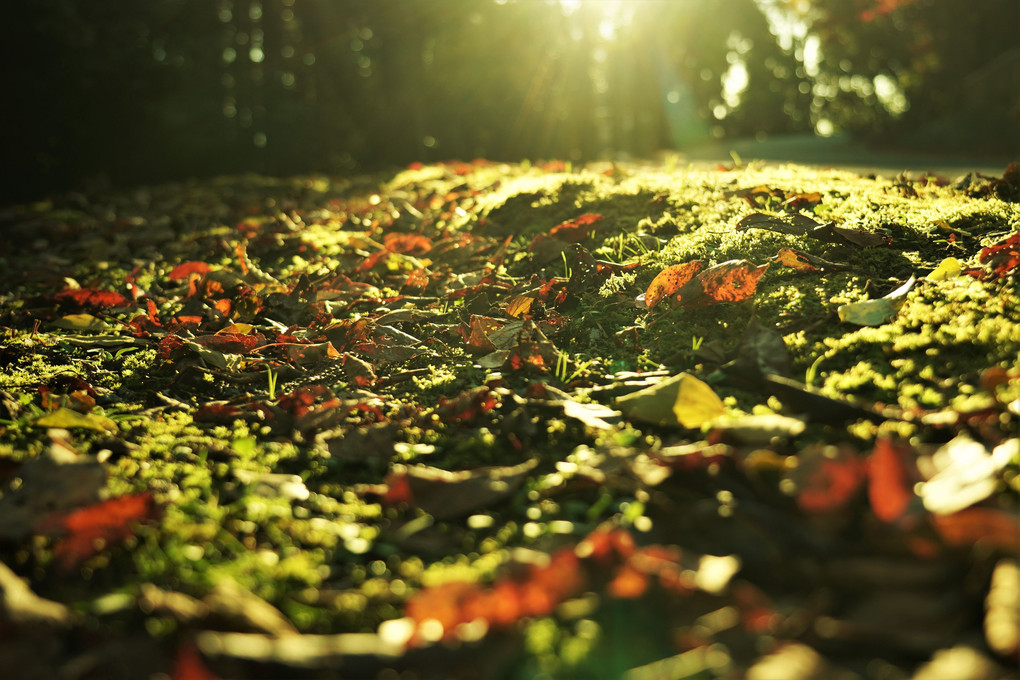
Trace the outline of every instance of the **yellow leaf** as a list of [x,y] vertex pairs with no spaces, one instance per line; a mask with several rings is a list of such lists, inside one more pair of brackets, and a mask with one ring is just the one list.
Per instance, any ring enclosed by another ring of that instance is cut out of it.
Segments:
[[962,266],[959,260],[954,257],[947,257],[941,261],[934,271],[928,274],[926,278],[933,281],[939,281],[952,279],[958,277],[962,272]]
[[57,410],[39,417],[34,421],[35,425],[43,427],[68,429],[75,428],[89,429],[104,433],[110,433],[118,431],[117,425],[110,419],[103,416],[84,414],[62,407]]
[[656,384],[617,399],[617,405],[627,417],[635,420],[662,425],[678,425],[688,428],[698,428],[720,416],[725,414],[725,406],[709,385],[687,373],[682,373]]
[[84,313],[66,315],[52,322],[53,327],[69,330],[89,332],[99,332],[110,330],[111,326],[102,320],[90,314]]

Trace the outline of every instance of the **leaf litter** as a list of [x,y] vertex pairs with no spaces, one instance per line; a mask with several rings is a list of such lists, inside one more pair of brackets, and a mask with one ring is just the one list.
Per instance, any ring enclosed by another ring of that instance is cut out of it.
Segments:
[[[378,676],[392,669],[421,677],[654,676],[671,663],[691,677],[878,677],[925,677],[966,666],[960,677],[1004,677],[1015,671],[1020,472],[1020,326],[1015,255],[1020,211],[1005,179],[962,183],[872,179],[784,166],[665,173],[619,165],[614,171],[477,162],[413,166],[388,178],[225,178],[103,195],[58,197],[5,212],[12,251],[0,259],[3,376],[0,380],[0,519],[1,657],[19,659],[36,677],[65,675],[85,663],[111,669],[128,644],[153,652],[146,661],[172,677]],[[54,653],[27,659],[19,649],[40,643]]]

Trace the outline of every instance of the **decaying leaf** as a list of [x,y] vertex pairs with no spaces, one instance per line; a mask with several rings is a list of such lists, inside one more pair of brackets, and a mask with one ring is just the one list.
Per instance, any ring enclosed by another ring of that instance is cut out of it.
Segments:
[[768,268],[768,264],[757,266],[744,260],[733,260],[715,265],[703,271],[701,261],[695,260],[689,262],[668,267],[658,274],[638,302],[649,308],[656,306],[664,299],[672,299],[672,305],[689,309],[722,302],[736,302],[748,299],[754,295],[758,280]]
[[655,307],[664,297],[675,294],[697,274],[703,267],[701,260],[694,260],[689,262],[670,266],[663,270],[653,279],[644,295],[644,303],[649,308]]

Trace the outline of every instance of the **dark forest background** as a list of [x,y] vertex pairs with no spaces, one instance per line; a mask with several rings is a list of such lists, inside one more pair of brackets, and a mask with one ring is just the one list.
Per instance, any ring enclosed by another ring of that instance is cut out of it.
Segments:
[[0,129],[7,168],[0,197],[11,202],[79,186],[119,185],[250,171],[274,174],[365,171],[416,161],[483,158],[494,160],[636,158],[731,138],[822,132],[847,134],[866,143],[955,154],[1020,155],[1020,4],[1014,0],[407,0],[29,0],[5,5],[0,31],[5,119]]

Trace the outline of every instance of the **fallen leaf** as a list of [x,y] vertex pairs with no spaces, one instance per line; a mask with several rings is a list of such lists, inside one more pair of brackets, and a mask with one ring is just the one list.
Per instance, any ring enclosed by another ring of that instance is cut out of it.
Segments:
[[529,295],[518,295],[510,298],[505,305],[504,310],[507,315],[514,318],[520,318],[528,314],[536,300],[536,297]]
[[178,646],[174,661],[174,667],[170,680],[218,680],[218,676],[211,673],[205,665],[201,655],[192,641],[185,641]]
[[178,281],[188,279],[193,274],[204,274],[212,270],[211,266],[204,262],[198,261],[190,261],[178,265],[172,269],[168,276],[171,281]]
[[775,259],[777,263],[797,270],[811,272],[816,271],[819,269],[811,263],[804,253],[790,248],[781,248]]
[[31,589],[27,581],[19,577],[5,564],[0,561],[0,626],[11,624],[17,627],[39,625],[63,627],[70,623],[72,615],[69,609],[62,604],[38,596]]
[[697,274],[703,267],[701,260],[694,260],[689,262],[670,266],[661,271],[651,282],[644,295],[644,305],[650,309],[654,307],[666,296],[675,294]]
[[588,213],[580,216],[572,220],[568,220],[553,227],[549,232],[549,236],[564,241],[571,243],[577,243],[590,237],[594,232],[603,218],[602,214]]
[[993,245],[984,248],[979,252],[978,261],[985,270],[969,270],[968,273],[975,274],[982,278],[1005,278],[1020,273],[1020,232],[1017,232]]
[[935,269],[926,276],[926,279],[932,281],[940,281],[949,280],[955,278],[963,273],[962,265],[958,259],[954,257],[948,257],[943,259]]
[[873,512],[884,522],[891,523],[903,518],[915,496],[913,489],[916,479],[913,451],[907,446],[896,443],[886,437],[879,437],[867,462],[869,479],[868,496]]
[[797,466],[791,471],[791,478],[795,481],[797,506],[804,512],[811,514],[828,514],[840,512],[857,497],[867,478],[867,464],[849,447],[812,445],[800,452],[797,457]]
[[681,308],[690,309],[723,302],[739,302],[750,298],[755,294],[758,281],[769,267],[769,263],[759,266],[744,260],[732,260],[715,265],[699,273],[676,293],[676,301]]
[[151,493],[144,492],[113,498],[87,507],[72,511],[63,516],[49,519],[65,534],[54,547],[54,555],[64,569],[69,569],[98,553],[107,546],[122,541],[132,535],[136,524],[153,520],[158,516],[159,510]]
[[65,315],[51,322],[52,327],[81,332],[102,332],[111,330],[112,326],[101,319],[87,313],[72,314]]
[[915,282],[915,277],[912,275],[907,282],[881,298],[842,305],[837,308],[838,315],[841,321],[863,326],[879,326],[889,321],[895,317],[905,301],[907,295]]
[[682,373],[636,392],[617,398],[616,404],[627,417],[639,421],[662,425],[680,425],[687,428],[697,428],[726,413],[723,402],[707,384],[688,373]]
[[83,288],[79,289],[71,289],[58,292],[54,297],[60,303],[70,303],[81,308],[103,309],[120,307],[124,307],[130,304],[129,300],[119,293],[113,291]]
[[988,507],[972,507],[947,515],[932,515],[931,522],[937,532],[947,544],[955,546],[969,546],[980,543],[1009,554],[1017,554],[1020,550],[1020,517],[1015,513]]
[[115,433],[120,431],[115,422],[103,416],[91,414],[84,414],[68,408],[62,407],[54,411],[34,419],[33,424],[40,427],[70,429],[86,429],[104,433]]
[[395,466],[385,482],[390,489],[383,495],[383,502],[388,505],[405,504],[415,507],[440,520],[461,516],[492,505],[511,496],[524,482],[528,474],[539,464],[536,458],[514,466],[482,467],[477,469],[452,472],[429,466]]

